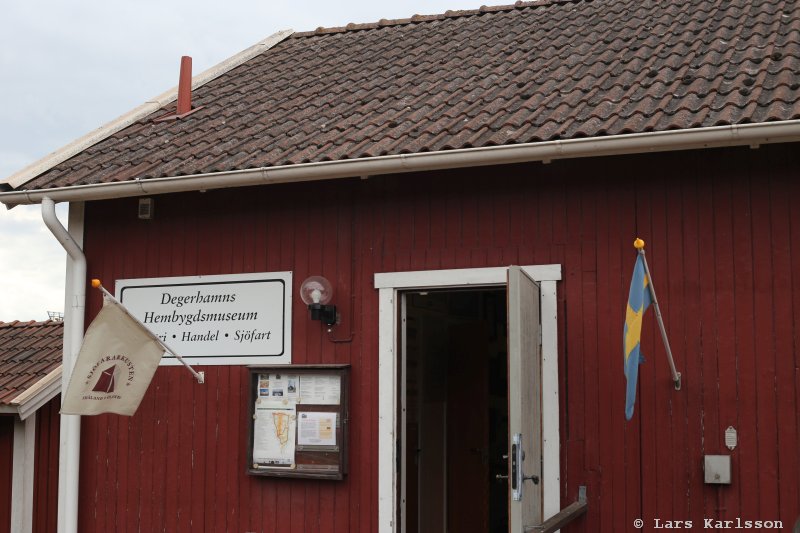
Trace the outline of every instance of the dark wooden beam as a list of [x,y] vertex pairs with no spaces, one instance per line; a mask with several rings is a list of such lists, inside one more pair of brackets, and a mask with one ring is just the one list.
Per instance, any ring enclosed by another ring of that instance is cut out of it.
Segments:
[[586,487],[582,485],[579,489],[578,500],[574,502],[541,524],[534,526],[529,526],[525,528],[525,532],[546,533],[554,533],[586,512],[588,505],[586,498]]

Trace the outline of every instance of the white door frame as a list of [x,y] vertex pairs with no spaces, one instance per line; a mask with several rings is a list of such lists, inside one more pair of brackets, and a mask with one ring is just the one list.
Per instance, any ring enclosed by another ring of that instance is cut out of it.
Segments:
[[[415,289],[461,288],[471,286],[504,286],[507,282],[507,267],[380,273],[375,274],[374,283],[379,292],[379,378],[378,505],[379,533],[399,533],[394,526],[398,503],[396,496],[397,492],[396,451],[398,386],[397,379],[399,310],[397,292]],[[542,484],[544,492],[544,519],[549,518],[560,511],[559,417],[558,383],[556,282],[561,279],[561,265],[522,266],[523,270],[533,279],[541,284],[542,358],[542,411],[543,459]]]

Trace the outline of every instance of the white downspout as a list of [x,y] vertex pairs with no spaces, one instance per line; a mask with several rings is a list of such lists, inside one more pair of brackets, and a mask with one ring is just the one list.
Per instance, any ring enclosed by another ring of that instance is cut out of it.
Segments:
[[[83,341],[86,292],[85,288],[87,270],[86,259],[81,247],[83,236],[83,203],[71,203],[69,211],[69,224],[72,234],[61,224],[56,215],[54,202],[48,196],[42,199],[42,216],[46,225],[66,251],[68,255],[66,281],[64,342],[63,349],[62,398],[66,391],[75,361]],[[80,434],[80,416],[62,414],[60,420],[59,480],[58,503],[58,533],[77,533],[78,515],[79,466]]]

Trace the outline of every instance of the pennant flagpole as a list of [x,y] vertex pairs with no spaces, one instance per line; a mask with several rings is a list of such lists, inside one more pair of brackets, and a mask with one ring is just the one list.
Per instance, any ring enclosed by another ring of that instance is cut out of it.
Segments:
[[[176,352],[171,348],[161,339],[150,332],[152,336],[164,349],[164,350],[172,355],[182,364],[186,367],[200,384],[204,384],[204,372],[197,372]],[[91,283],[92,287],[97,288],[107,297],[117,304],[130,318],[143,327],[146,331],[150,331],[145,325],[128,311],[127,308],[108,291],[103,286],[99,279],[92,279]]]
[[648,286],[662,338],[667,355],[675,388],[676,391],[681,389],[681,374],[677,372],[660,309],[656,295],[653,280],[647,262],[644,248],[645,244],[642,239],[637,238],[633,244],[642,258],[645,274],[649,281]]

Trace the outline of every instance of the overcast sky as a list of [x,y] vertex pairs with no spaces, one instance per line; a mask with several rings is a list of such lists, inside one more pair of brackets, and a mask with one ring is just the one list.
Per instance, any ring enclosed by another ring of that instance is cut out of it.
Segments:
[[[124,2],[112,0],[3,0],[0,18],[0,180],[177,84],[180,55],[192,55],[194,73],[200,72],[280,30],[309,31],[321,26],[343,26],[350,22],[373,22],[385,18],[405,18],[415,14],[442,13],[449,9],[474,9],[485,3],[478,0],[397,0],[393,2],[344,1],[299,1],[141,0]],[[0,205],[0,321],[47,319],[47,312],[64,310],[63,284],[65,269],[65,253],[42,223],[39,206],[21,206],[8,211]],[[66,205],[60,205],[57,212],[66,225]]]

